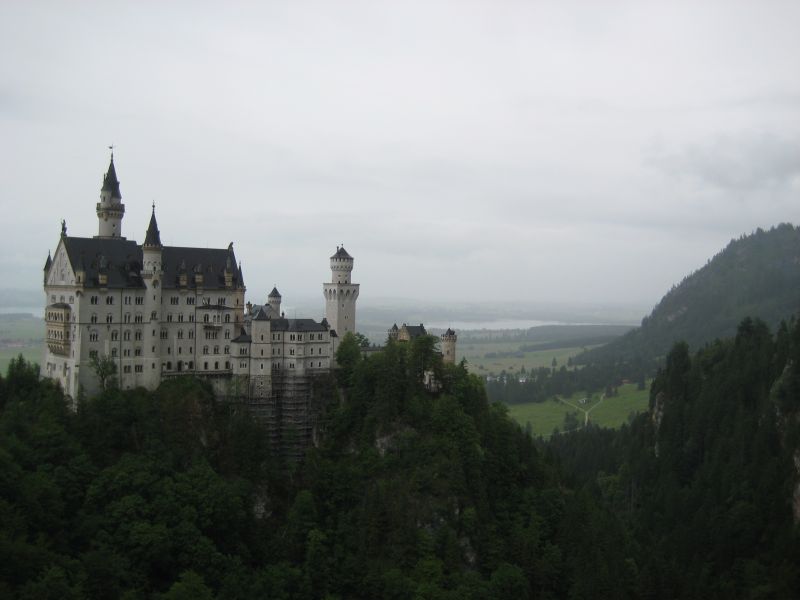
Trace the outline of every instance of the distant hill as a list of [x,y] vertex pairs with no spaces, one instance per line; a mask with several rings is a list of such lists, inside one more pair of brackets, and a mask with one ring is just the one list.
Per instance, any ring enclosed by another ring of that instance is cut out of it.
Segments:
[[591,350],[577,357],[578,363],[631,362],[646,362],[664,357],[675,341],[684,340],[695,350],[710,340],[735,336],[738,324],[746,317],[756,317],[764,321],[774,330],[781,320],[788,319],[800,309],[800,228],[789,224],[782,224],[767,231],[760,230],[732,241],[703,267],[694,272],[667,293],[649,315],[642,320],[641,326],[605,346]]

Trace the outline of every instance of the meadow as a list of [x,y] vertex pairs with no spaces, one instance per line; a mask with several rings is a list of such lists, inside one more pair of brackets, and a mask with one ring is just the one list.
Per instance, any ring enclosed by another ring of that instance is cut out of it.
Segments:
[[576,413],[580,427],[584,424],[586,411],[589,415],[588,422],[605,427],[616,428],[627,422],[631,414],[635,414],[647,410],[649,401],[649,385],[643,390],[638,390],[635,383],[619,386],[617,396],[606,398],[597,395],[587,400],[586,404],[581,404],[580,400],[585,398],[585,394],[577,394],[563,400],[553,399],[544,402],[512,405],[508,407],[509,415],[523,427],[530,423],[532,434],[536,436],[549,437],[556,428],[563,431],[565,418],[568,413]]
[[31,315],[6,314],[0,316],[0,373],[5,374],[10,361],[21,354],[29,361],[41,363],[43,348],[44,323],[42,319]]
[[[558,366],[566,365],[569,359],[594,346],[568,346],[554,349],[520,352],[521,343],[504,341],[492,342],[482,342],[468,341],[457,345],[458,359],[465,358],[470,372],[483,376],[492,374],[497,375],[504,371],[508,373],[516,373],[523,367],[528,371],[542,367],[551,367],[554,357]],[[508,356],[509,352],[514,355]]]

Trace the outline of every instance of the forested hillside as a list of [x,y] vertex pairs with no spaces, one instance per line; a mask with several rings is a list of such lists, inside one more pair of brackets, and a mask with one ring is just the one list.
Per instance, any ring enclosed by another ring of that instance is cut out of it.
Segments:
[[591,428],[538,445],[509,419],[502,404],[488,405],[482,381],[459,365],[443,365],[430,336],[409,343],[390,343],[384,351],[364,358],[354,337],[346,337],[340,345],[337,399],[324,418],[320,444],[300,464],[281,464],[268,454],[265,432],[239,406],[217,401],[201,382],[188,378],[165,382],[156,392],[107,390],[99,397],[81,400],[77,413],[68,412],[62,393],[25,361],[14,361],[0,384],[0,598],[115,598],[357,598],[434,599],[799,597],[800,541],[792,510],[797,476],[792,458],[800,442],[800,325],[780,328],[774,337],[760,321],[745,320],[734,339],[712,344],[691,358],[686,345],[676,345],[652,386],[652,410],[618,432]]
[[[435,338],[423,337],[411,344],[393,343],[383,352],[364,360],[354,340],[341,343],[340,401],[330,408],[323,445],[311,450],[302,465],[281,465],[268,455],[264,432],[235,406],[216,402],[207,387],[189,378],[166,382],[156,392],[111,390],[81,402],[77,413],[68,412],[60,390],[37,376],[36,368],[16,360],[0,384],[0,597],[19,598],[453,598],[593,597],[599,589],[606,597],[630,595],[635,586],[635,564],[618,523],[587,494],[576,494],[564,487],[555,465],[544,457],[498,405],[489,406],[481,381],[459,366],[444,366],[434,348]],[[442,388],[432,392],[422,384],[424,371],[435,372]]]
[[593,428],[552,438],[548,447],[558,454],[571,485],[586,490],[613,512],[630,534],[637,549],[637,570],[641,593],[647,598],[800,598],[800,535],[800,489],[795,460],[800,454],[800,323],[780,327],[774,337],[763,322],[746,318],[740,325],[735,338],[710,344],[691,357],[685,342],[675,345],[651,388],[651,413],[641,415],[629,426],[616,431]]
[[796,312],[800,306],[800,228],[787,224],[782,224],[767,231],[761,230],[733,241],[703,267],[690,275],[667,293],[649,315],[643,319],[641,326],[603,347],[591,350],[576,358],[578,364],[625,362],[651,363],[655,359],[663,358],[675,342],[685,340],[694,351],[706,342],[733,336],[739,323],[746,317],[758,318],[773,328]]

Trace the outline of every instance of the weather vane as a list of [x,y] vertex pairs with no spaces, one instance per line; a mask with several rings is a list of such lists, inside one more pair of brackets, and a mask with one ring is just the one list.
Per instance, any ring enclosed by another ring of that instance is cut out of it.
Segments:
[[113,143],[107,147],[111,150],[111,156],[113,160],[113,156],[114,148],[115,147]]

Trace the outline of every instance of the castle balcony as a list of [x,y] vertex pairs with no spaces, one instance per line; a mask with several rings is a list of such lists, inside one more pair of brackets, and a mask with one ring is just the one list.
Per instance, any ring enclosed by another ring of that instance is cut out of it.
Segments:
[[46,341],[50,352],[59,355],[65,356],[69,355],[71,347],[70,333],[71,315],[71,309],[70,305],[63,303],[58,303],[47,306],[45,311],[46,333]]

